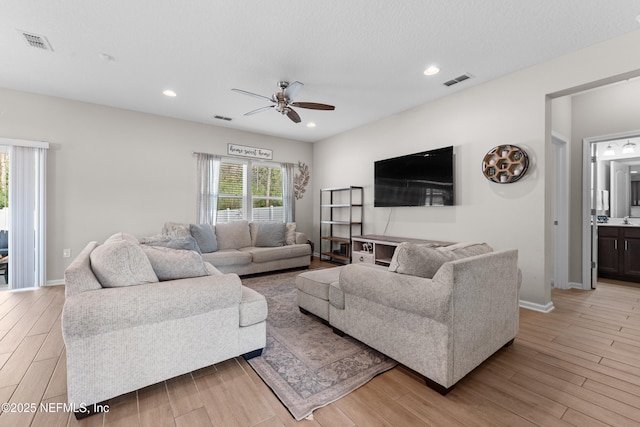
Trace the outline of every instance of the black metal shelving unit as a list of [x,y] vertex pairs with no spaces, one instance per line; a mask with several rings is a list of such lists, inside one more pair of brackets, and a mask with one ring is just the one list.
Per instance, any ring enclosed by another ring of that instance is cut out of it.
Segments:
[[321,260],[328,260],[351,263],[352,250],[351,243],[352,236],[362,234],[363,214],[363,187],[353,186],[348,187],[326,188],[320,190],[320,230],[319,251]]

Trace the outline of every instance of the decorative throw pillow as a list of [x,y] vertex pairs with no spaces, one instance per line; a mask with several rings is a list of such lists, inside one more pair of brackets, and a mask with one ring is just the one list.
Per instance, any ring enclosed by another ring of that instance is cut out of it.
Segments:
[[155,273],[160,281],[173,280],[185,278],[197,277],[209,275],[209,272],[202,259],[201,255],[191,250],[181,250],[164,247],[152,246],[143,246],[143,250],[147,257]]
[[140,245],[127,240],[120,240],[101,245],[95,248],[90,255],[91,267],[95,275],[103,287],[119,287],[139,285],[141,284],[158,282],[158,279],[148,259]]
[[435,249],[433,244],[419,244],[403,242],[396,249],[394,253],[390,264],[388,270],[397,273],[411,275],[428,278],[432,278],[442,264],[453,259],[453,254],[440,252]]
[[155,235],[141,238],[140,241],[141,244],[149,244],[159,242],[167,242],[172,239],[167,235],[159,234]]
[[209,224],[190,224],[190,232],[193,237],[196,241],[198,246],[202,253],[209,253],[214,252],[218,250],[218,246],[215,233],[215,227]]
[[162,234],[170,237],[174,239],[178,239],[187,237],[191,236],[188,224],[185,224],[173,222],[166,222],[163,227]]
[[493,250],[488,244],[484,243],[458,243],[452,245],[440,247],[439,246],[438,250],[443,251],[450,251],[455,253],[458,259],[482,254],[492,252]]
[[296,223],[294,222],[292,223],[287,223],[286,225],[285,238],[285,245],[291,245],[296,244]]
[[220,223],[216,224],[216,237],[219,250],[232,249],[237,249],[251,246],[251,238],[249,228],[249,222],[244,220],[227,223]]
[[257,237],[259,228],[261,223],[259,222],[250,222],[249,224],[251,240],[251,246],[254,247],[256,246]]
[[167,241],[159,241],[147,244],[150,246],[167,247],[167,248],[176,249],[188,250],[196,252],[200,255],[202,253],[194,237],[190,236],[182,238],[173,238]]
[[128,233],[120,232],[118,232],[109,237],[107,240],[105,240],[104,244],[108,244],[113,242],[127,240],[125,241],[129,241],[132,243],[137,244],[139,243],[138,239],[134,236]]
[[283,246],[285,241],[285,224],[280,222],[261,222],[259,227],[255,246],[258,247],[272,247]]

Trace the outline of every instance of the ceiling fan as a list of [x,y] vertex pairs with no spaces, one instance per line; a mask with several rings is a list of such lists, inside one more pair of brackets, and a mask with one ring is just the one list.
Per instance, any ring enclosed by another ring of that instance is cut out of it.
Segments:
[[250,111],[244,114],[246,116],[262,112],[274,108],[278,112],[290,118],[293,122],[298,123],[302,120],[296,111],[292,107],[320,110],[335,110],[334,106],[325,104],[308,102],[292,102],[303,86],[303,83],[296,81],[290,84],[286,81],[279,81],[278,84],[280,91],[269,97],[234,88],[232,91],[268,100],[273,104]]

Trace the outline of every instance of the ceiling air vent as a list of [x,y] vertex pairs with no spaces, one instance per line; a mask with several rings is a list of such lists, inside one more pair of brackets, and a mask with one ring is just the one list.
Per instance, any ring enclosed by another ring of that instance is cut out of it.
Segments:
[[227,121],[231,121],[232,119],[232,118],[219,115],[215,115],[213,118],[215,119]]
[[450,86],[457,84],[471,78],[472,76],[469,74],[463,74],[442,84],[449,87]]
[[53,51],[51,46],[46,37],[39,35],[19,30],[22,35],[29,46],[40,49],[44,50]]

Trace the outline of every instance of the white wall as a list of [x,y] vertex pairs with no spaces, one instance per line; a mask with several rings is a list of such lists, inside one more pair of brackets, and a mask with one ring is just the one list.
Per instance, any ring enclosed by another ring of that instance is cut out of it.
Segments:
[[[124,231],[142,237],[159,233],[165,221],[196,222],[196,159],[191,153],[195,151],[225,155],[229,143],[272,149],[277,162],[312,163],[312,144],[124,110],[4,89],[0,89],[0,137],[48,141],[50,145],[47,178],[47,281],[61,280],[65,268],[90,240],[102,241],[115,232]],[[299,230],[310,232],[312,227],[312,197],[309,189],[303,199],[297,201],[296,214]],[[63,247],[72,249],[72,258],[62,258]]]
[[[360,185],[365,187],[365,233],[383,233],[390,208],[373,208],[373,161],[381,159],[449,145],[455,145],[456,163],[456,207],[393,208],[387,234],[399,236],[457,241],[485,241],[497,249],[519,248],[519,264],[523,272],[522,299],[542,308],[550,305],[550,281],[552,268],[545,256],[552,250],[551,228],[552,210],[550,192],[545,179],[547,146],[550,146],[551,120],[546,95],[640,68],[640,57],[631,54],[640,42],[640,30],[624,36],[455,94],[445,98],[314,144],[315,189],[333,186]],[[505,185],[490,183],[480,173],[482,158],[489,149],[499,144],[517,144],[530,154],[531,165],[527,176],[517,183]],[[318,235],[318,216],[315,212],[314,236]]]

